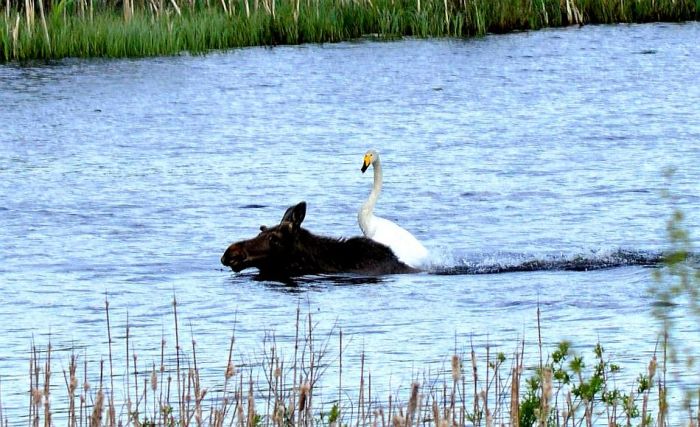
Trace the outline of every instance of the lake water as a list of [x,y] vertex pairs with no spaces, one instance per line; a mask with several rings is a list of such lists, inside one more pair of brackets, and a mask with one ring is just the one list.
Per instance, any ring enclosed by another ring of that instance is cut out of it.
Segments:
[[[667,246],[665,223],[671,212],[670,202],[661,197],[667,167],[676,170],[670,185],[698,244],[700,218],[700,27],[699,23],[576,27],[462,40],[358,41],[338,44],[246,49],[195,56],[131,60],[69,60],[37,66],[0,65],[0,246],[3,260],[0,266],[0,385],[3,409],[13,424],[27,424],[29,348],[53,343],[55,365],[52,383],[62,388],[71,347],[96,371],[99,360],[108,357],[104,301],[108,298],[115,353],[123,355],[126,318],[142,370],[159,363],[161,335],[174,347],[171,299],[176,296],[183,341],[197,340],[197,361],[209,386],[221,385],[232,329],[236,335],[236,360],[243,365],[259,364],[265,336],[274,332],[280,348],[293,342],[297,306],[305,316],[311,313],[320,338],[341,328],[348,343],[343,362],[344,385],[359,383],[359,354],[364,351],[375,389],[404,386],[426,369],[448,366],[451,353],[468,351],[472,342],[482,356],[488,343],[510,356],[524,338],[529,357],[536,358],[537,308],[540,304],[545,351],[566,338],[589,360],[598,339],[612,360],[621,364],[628,385],[644,370],[657,341],[658,324],[651,315],[651,268],[627,260],[652,259]],[[219,258],[229,243],[256,235],[260,224],[276,225],[287,207],[304,199],[308,205],[304,226],[314,233],[340,237],[360,234],[355,214],[371,188],[371,174],[360,174],[363,153],[370,147],[381,151],[385,185],[375,212],[406,227],[430,249],[434,270],[468,273],[535,260],[555,268],[581,256],[595,268],[613,264],[615,268],[575,271],[549,270],[502,274],[414,274],[363,280],[346,277],[306,277],[293,286],[254,280],[254,270],[237,274],[221,267]],[[687,322],[683,332],[697,340],[697,322]],[[123,359],[114,362],[119,376],[125,371]],[[330,339],[329,353],[337,352],[337,339]],[[328,373],[331,387],[337,373]]]

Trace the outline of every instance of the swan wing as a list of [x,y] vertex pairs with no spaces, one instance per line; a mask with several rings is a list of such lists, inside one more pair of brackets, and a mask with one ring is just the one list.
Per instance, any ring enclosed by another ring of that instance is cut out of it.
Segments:
[[370,220],[369,229],[372,234],[365,234],[368,237],[391,248],[399,260],[412,267],[418,267],[425,261],[428,256],[428,251],[412,234],[392,221],[379,217],[373,216]]

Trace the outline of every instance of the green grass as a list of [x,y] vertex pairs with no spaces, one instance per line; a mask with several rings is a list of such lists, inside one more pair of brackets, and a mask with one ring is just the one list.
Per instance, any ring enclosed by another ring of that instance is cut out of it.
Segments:
[[38,0],[30,0],[33,11],[27,14],[25,2],[0,5],[0,62],[57,59],[68,57],[142,57],[162,55],[175,55],[185,52],[197,54],[216,49],[266,45],[336,42],[373,34],[388,38],[407,36],[428,37],[462,37],[573,24],[697,20],[700,16],[700,0],[298,0],[227,0],[212,0],[174,1],[150,0],[138,0],[133,9],[77,0],[64,0],[46,4],[43,15]]

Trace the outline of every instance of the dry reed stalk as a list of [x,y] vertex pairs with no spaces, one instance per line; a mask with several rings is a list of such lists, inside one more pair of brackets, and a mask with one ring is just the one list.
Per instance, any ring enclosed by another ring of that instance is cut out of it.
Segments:
[[445,20],[445,24],[447,33],[449,34],[450,23],[449,18],[449,14],[448,1],[446,0],[444,0],[444,4]]
[[361,363],[360,372],[360,385],[358,403],[359,414],[359,418],[357,423],[359,427],[361,422],[363,423],[365,418],[365,414],[364,409],[365,411],[364,398],[364,375],[365,357],[365,353],[363,349],[360,356]]
[[479,411],[478,376],[476,356],[474,348],[471,342],[471,357],[473,380],[474,385],[473,394],[473,413],[475,425],[480,423]]
[[175,0],[170,0],[171,4],[174,8],[178,16],[181,16],[181,12],[180,8],[177,4]]
[[[153,405],[152,403],[153,409],[152,418],[153,422],[157,422],[157,416],[156,409],[158,401],[156,395],[157,397],[158,385],[158,376],[156,372],[155,362],[153,362],[152,367],[150,378],[150,386],[152,393]],[[146,410],[144,412],[148,409],[146,403],[145,406]]]
[[132,414],[131,406],[132,402],[129,394],[130,384],[130,377],[129,375],[130,367],[129,350],[130,334],[129,315],[127,310],[125,343],[126,349],[125,357],[126,361],[126,371],[125,375],[126,385],[126,395],[127,399],[126,404],[128,414]]
[[173,297],[173,303],[172,301],[174,316],[175,333],[176,347],[176,372],[177,386],[179,409],[180,417],[182,418],[185,412],[184,403],[183,397],[180,384],[180,359],[179,330],[177,316],[177,302],[175,297]]
[[34,395],[34,384],[33,380],[34,376],[34,368],[33,364],[34,358],[34,354],[33,349],[30,349],[29,372],[29,403],[28,408],[29,406],[29,411],[28,418],[31,423],[33,413],[34,401],[33,397]]
[[[110,370],[110,390],[114,391],[114,383],[113,360],[112,345],[111,328],[109,312],[109,303],[107,298],[105,296],[105,309],[107,326],[108,340],[109,372]],[[113,392],[111,392],[109,400],[110,414],[115,413],[114,408],[114,403]],[[113,427],[116,423],[116,420],[109,416],[109,425]],[[92,0],[91,1],[91,11],[92,9]]]
[[547,367],[542,372],[542,380],[541,384],[542,390],[542,395],[540,404],[540,408],[539,425],[543,427],[547,426],[548,422],[550,407],[550,402],[552,395],[552,378],[553,374],[551,368]]
[[248,403],[247,426],[254,426],[256,417],[255,408],[255,402],[253,389],[252,370],[249,376],[249,385],[247,403]]
[[665,426],[666,421],[667,403],[666,390],[665,386],[666,382],[667,363],[668,337],[669,339],[668,330],[664,330],[663,355],[662,372],[658,382],[658,396],[659,402],[658,404],[659,408],[657,420],[659,426]]
[[[172,382],[172,377],[169,373],[167,380],[166,405],[167,408],[171,408],[170,401],[170,394]],[[171,412],[169,415],[170,419],[166,418],[165,417],[166,423],[166,424],[170,424],[175,422],[174,417]],[[168,415],[169,414],[165,414],[167,418]]]
[[412,425],[416,412],[420,406],[420,398],[419,393],[420,385],[416,382],[414,382],[411,387],[411,392],[407,407],[406,424],[408,426]]
[[461,399],[462,405],[461,405],[459,421],[459,425],[464,425],[466,421],[466,378],[463,374],[461,381]]
[[[163,387],[161,387],[159,392],[158,405],[158,416],[159,424],[161,425],[165,424],[163,407],[170,404],[168,402],[163,402]],[[159,370],[160,376],[159,383],[163,385],[163,379],[165,370],[164,361],[164,351],[166,343],[163,332],[162,331],[161,346],[161,356]],[[154,411],[157,409],[154,404]],[[154,420],[156,419],[154,416]]]
[[[195,371],[194,369],[195,377],[195,421],[197,425],[201,427],[203,422],[203,418],[202,403],[207,394],[207,389],[202,387],[200,378],[199,371],[195,363]],[[193,357],[196,361],[196,355],[193,348]]]
[[[231,337],[226,368],[225,373],[225,379],[223,391],[222,407],[220,411],[221,413],[220,421],[222,423],[217,425],[222,425],[226,414],[227,404],[227,399],[228,384],[230,380],[235,374],[235,366],[234,368],[232,357],[235,340],[235,325]],[[235,317],[234,319],[234,326],[235,324]]]
[[133,11],[131,7],[131,0],[123,0],[123,13],[125,22],[129,22],[133,13]]
[[625,410],[626,417],[626,421],[625,425],[628,427],[631,427],[631,414],[634,409],[636,396],[634,390],[631,390],[629,396],[629,397],[625,403],[624,412]]
[[568,24],[583,24],[583,17],[580,11],[575,4],[574,0],[566,0],[567,20]]
[[[438,416],[446,422],[452,420],[452,424],[455,424],[453,417],[454,417],[454,412],[450,408],[452,405],[452,398],[448,407],[447,400],[447,383],[443,381],[442,388],[442,406],[443,412],[441,417],[438,411]],[[453,397],[455,393],[454,389],[450,392]],[[434,399],[436,404],[437,404],[437,399]]]
[[201,383],[198,369],[195,368],[192,372],[194,384],[195,404],[193,413],[190,417],[194,416],[195,422],[198,427],[201,427],[203,423],[203,418],[202,403],[207,393],[207,389],[201,387]]
[[[342,406],[341,402],[342,396],[342,366],[343,344],[343,333],[341,328],[339,334],[339,364],[338,385],[339,383],[338,390],[338,397],[337,406],[338,410],[337,425],[342,425],[342,414],[341,410]],[[297,4],[298,6],[299,0],[297,0]]]
[[271,401],[274,397],[276,400],[276,387],[274,383],[276,382],[277,378],[275,374],[275,363],[276,341],[273,333],[272,339],[273,343],[270,351],[271,351],[269,366],[269,370],[266,374],[268,375],[268,385],[266,407],[266,414],[270,414],[270,409]]
[[70,358],[68,376],[64,368],[63,373],[69,400],[68,419],[68,423],[69,427],[75,427],[77,422],[75,411],[75,392],[77,388],[78,382],[76,375],[77,366],[75,353],[72,353]]
[[283,391],[285,388],[285,379],[282,375],[282,372],[284,372],[284,362],[280,363],[280,359],[278,357],[275,363],[276,363],[275,376],[276,394],[275,407],[277,408],[277,412],[276,412],[279,425],[281,425],[285,420],[285,414],[284,399],[282,395]]
[[[367,372],[367,412],[373,412],[372,409],[372,374],[371,372]],[[376,416],[375,419],[376,421]]]
[[[309,353],[309,371],[306,383],[308,385],[307,394],[307,403],[305,409],[305,415],[307,420],[311,420],[311,413],[313,393],[313,386],[317,375],[316,368],[316,362],[314,350],[313,331],[313,326],[311,312],[308,312],[308,338],[307,338]],[[271,0],[273,4],[273,18],[274,16],[274,0]]]
[[221,2],[221,4],[225,14],[228,15],[229,15],[229,12],[227,7],[226,4],[225,0],[220,0]]
[[149,5],[152,12],[155,18],[158,19],[160,16],[160,12],[156,4],[155,4],[154,0],[149,0]]
[[390,394],[388,398],[388,418],[391,420],[393,420],[392,414],[393,416],[392,409],[393,409],[392,404],[392,395]]
[[263,5],[267,14],[270,15],[272,14],[272,12],[270,4],[268,2],[271,0],[263,0]]
[[51,43],[48,31],[48,29],[45,17],[43,5],[43,0],[38,0],[39,6],[40,16],[42,23],[43,30],[47,45],[49,52],[51,51]]
[[[300,304],[298,302],[296,313],[295,333],[294,348],[293,380],[292,389],[294,391],[299,390],[297,383],[297,368],[299,340]],[[293,412],[296,406],[294,398],[294,393],[292,393],[290,404],[290,407]],[[299,424],[295,414],[292,414],[295,426]],[[256,9],[257,7],[257,0],[256,1]]]
[[140,395],[138,385],[139,384],[138,377],[137,359],[137,355],[134,351],[133,355],[134,377],[134,399],[136,407],[134,412],[135,422],[138,425],[138,420],[140,401]]
[[[519,386],[519,376],[518,367],[514,366],[512,369],[511,379],[510,404],[509,421],[511,426],[515,427],[519,427],[519,393],[520,395]],[[516,366],[518,362],[517,354],[516,357]]]
[[97,393],[94,405],[92,414],[90,420],[90,427],[98,427],[102,425],[102,412],[104,400],[104,394],[102,389],[100,388]]
[[485,388],[482,392],[484,404],[483,409],[485,414],[487,418],[487,425],[488,423],[488,418],[490,414],[490,408],[489,410],[488,400],[490,384],[489,376],[490,360],[490,344],[487,343],[486,348],[486,365],[485,384]]
[[80,408],[79,412],[81,421],[80,423],[82,426],[83,415],[87,416],[87,396],[90,389],[89,383],[87,379],[87,357],[85,356],[83,367],[84,367],[82,392],[80,396]]
[[34,19],[35,14],[34,11],[34,0],[25,0],[25,14],[28,31],[30,33],[31,33],[33,29]]
[[189,419],[192,387],[192,372],[191,368],[188,368],[186,373],[182,373],[182,386],[185,391],[183,396],[184,402],[184,411],[180,414],[180,418],[181,424],[185,427],[189,425],[190,417]]
[[542,15],[544,19],[544,25],[545,27],[549,25],[548,13],[545,7],[544,0],[541,1]]
[[[453,354],[451,361],[452,387],[450,399],[450,404],[449,409],[450,413],[454,416],[455,412],[456,400],[456,394],[458,389],[458,385],[462,375],[462,363],[460,358],[458,354]],[[452,421],[454,424],[454,417]],[[449,417],[445,417],[446,419]]]
[[439,426],[441,424],[441,420],[440,411],[438,407],[437,401],[435,397],[431,396],[432,400],[431,411],[432,409],[433,422],[435,426]]
[[13,54],[14,57],[17,57],[18,39],[19,34],[20,18],[20,14],[18,13],[16,17],[16,21],[14,27],[13,27],[11,32],[12,36]]
[[0,378],[0,425],[4,424],[3,423],[4,416],[3,412],[2,393],[2,389],[1,384],[2,382]]

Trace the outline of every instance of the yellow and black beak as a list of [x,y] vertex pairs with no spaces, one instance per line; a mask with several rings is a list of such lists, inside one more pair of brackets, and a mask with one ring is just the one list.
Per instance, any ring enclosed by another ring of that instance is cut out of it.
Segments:
[[363,164],[361,168],[361,172],[363,173],[367,170],[371,163],[372,157],[371,159],[371,155],[367,154],[364,157]]

